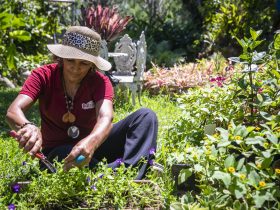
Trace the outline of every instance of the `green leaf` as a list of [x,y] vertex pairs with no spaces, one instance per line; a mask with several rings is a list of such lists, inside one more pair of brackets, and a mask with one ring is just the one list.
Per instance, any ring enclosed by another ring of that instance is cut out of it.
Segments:
[[240,58],[238,57],[230,57],[227,59],[235,63],[240,63]]
[[259,208],[263,207],[264,202],[267,201],[276,200],[274,199],[272,194],[266,191],[256,191],[256,194],[252,196],[256,205],[257,208]]
[[252,58],[252,62],[255,63],[263,59],[266,54],[266,52],[261,52],[257,53],[255,51]]
[[205,108],[203,108],[199,109],[209,114],[210,113],[209,109]]
[[271,70],[270,70],[273,75],[278,79],[280,79],[280,74],[277,70],[273,69]]
[[[236,210],[248,210],[248,206],[247,203],[241,203],[242,202],[238,200],[235,200],[233,204],[233,209]],[[243,202],[244,202],[244,200],[242,201]]]
[[241,40],[236,37],[235,37],[239,44],[243,49],[243,50],[248,48],[248,46],[246,42],[242,39]]
[[234,134],[236,136],[246,137],[249,133],[246,128],[245,126],[239,125],[234,129],[233,135]]
[[269,168],[273,160],[273,157],[269,157],[271,158],[265,158],[262,163],[262,168]]
[[239,199],[243,197],[247,192],[246,188],[244,184],[238,181],[237,181],[235,186],[234,189],[234,194],[237,200],[238,199]]
[[265,139],[259,136],[257,136],[253,138],[250,137],[245,139],[245,143],[249,145],[255,144],[259,144],[262,145],[265,140]]
[[22,41],[27,41],[31,40],[31,34],[29,32],[22,30],[16,30],[9,33],[10,38],[15,39]]
[[219,171],[215,171],[212,177],[212,178],[220,180],[222,180],[226,187],[227,188],[228,188],[231,182],[231,179],[230,174]]
[[265,150],[267,151],[263,151],[262,154],[265,158],[270,158],[271,157],[271,153],[270,150]]
[[249,173],[248,178],[248,183],[252,185],[253,186],[257,186],[260,181],[260,177],[256,171],[253,170]]
[[217,146],[218,147],[225,147],[231,144],[231,142],[227,140],[222,140],[224,141],[220,141]]
[[192,171],[189,169],[184,169],[182,170],[181,170],[179,175],[178,178],[178,184],[184,183],[192,174]]
[[261,41],[254,41],[252,47],[252,49],[254,49],[261,44],[264,40],[259,40]]
[[7,65],[9,69],[15,69],[16,67],[15,60],[16,52],[16,48],[14,44],[12,44],[8,47],[7,52]]
[[203,168],[200,164],[196,164],[195,163],[194,168],[196,172],[201,172]]
[[250,28],[250,33],[253,40],[257,40],[257,39],[262,32],[262,30],[256,31],[254,29]]
[[260,113],[263,118],[269,121],[272,120],[272,115],[269,114],[269,113],[261,111]]
[[248,126],[250,127],[246,127],[246,129],[248,132],[249,133],[255,130],[255,127],[253,126]]
[[245,158],[241,158],[238,162],[237,167],[236,165],[236,170],[240,170],[243,166],[245,161]]
[[226,168],[233,167],[234,167],[235,161],[235,159],[233,155],[229,155],[226,159],[224,163],[224,165]]
[[250,55],[244,53],[239,56],[242,60],[247,61],[248,61],[250,57],[248,56]]
[[6,12],[2,12],[1,14],[0,12],[0,29],[4,30],[10,27],[11,27],[11,23],[10,22],[14,15],[12,14],[10,14]]
[[257,94],[257,98],[260,103],[263,102],[263,98],[261,94]]
[[274,41],[273,46],[274,44],[274,49],[279,50],[280,50],[280,35],[278,32],[274,37]]
[[275,145],[279,144],[278,143],[278,138],[273,134],[268,134],[266,135],[268,140]]
[[218,127],[220,128],[216,128],[216,131],[217,129],[220,133],[222,139],[226,141],[228,141],[229,137],[229,135],[228,130],[226,130],[222,128]]

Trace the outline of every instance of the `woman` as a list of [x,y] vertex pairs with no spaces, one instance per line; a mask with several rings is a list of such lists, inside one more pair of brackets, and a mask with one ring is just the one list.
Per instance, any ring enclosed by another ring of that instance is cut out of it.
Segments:
[[[110,167],[115,168],[122,162],[127,166],[136,166],[142,158],[151,159],[149,151],[156,147],[157,129],[157,118],[154,112],[148,109],[140,109],[119,122],[112,124],[113,116],[113,88],[108,78],[96,70],[98,69],[106,71],[111,68],[111,64],[99,56],[101,38],[99,34],[86,27],[78,26],[72,26],[66,31],[61,44],[47,45],[48,49],[60,59],[58,63],[46,65],[34,70],[25,82],[19,94],[8,109],[6,119],[10,127],[20,135],[19,146],[32,155],[41,150],[51,162],[55,157],[60,161],[65,160],[63,169],[68,170],[73,167],[80,166],[75,160],[79,155],[83,155],[86,159],[80,164],[92,167],[99,161],[106,157]],[[38,98],[41,120],[41,128],[28,120],[24,113],[35,103]],[[136,179],[142,179],[147,171],[148,165],[143,163]]]

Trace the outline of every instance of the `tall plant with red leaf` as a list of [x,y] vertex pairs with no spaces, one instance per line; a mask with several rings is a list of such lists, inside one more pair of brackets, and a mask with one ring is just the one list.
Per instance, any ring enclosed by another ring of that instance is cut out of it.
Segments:
[[102,39],[104,39],[107,41],[111,41],[115,39],[125,28],[128,23],[132,20],[132,16],[121,17],[118,12],[116,8],[103,7],[99,4],[96,6],[89,6],[86,11],[85,18],[85,25],[88,27],[93,29],[101,35]]

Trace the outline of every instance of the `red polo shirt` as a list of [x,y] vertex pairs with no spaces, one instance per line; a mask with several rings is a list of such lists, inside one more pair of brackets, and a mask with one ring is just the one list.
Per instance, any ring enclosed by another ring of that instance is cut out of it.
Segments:
[[43,147],[54,147],[69,143],[72,144],[87,136],[92,130],[96,122],[95,103],[100,100],[105,99],[113,100],[113,88],[108,78],[98,71],[94,72],[89,72],[83,80],[74,98],[74,104],[72,112],[76,117],[76,120],[73,124],[79,128],[80,134],[76,140],[69,138],[67,134],[67,130],[71,125],[71,124],[62,122],[62,116],[67,112],[66,103],[64,95],[64,91],[62,83],[60,70],[57,64],[48,64],[32,71],[31,75],[26,80],[19,94],[25,94],[32,98],[34,101],[39,99],[39,106],[41,117],[41,127],[43,142]]

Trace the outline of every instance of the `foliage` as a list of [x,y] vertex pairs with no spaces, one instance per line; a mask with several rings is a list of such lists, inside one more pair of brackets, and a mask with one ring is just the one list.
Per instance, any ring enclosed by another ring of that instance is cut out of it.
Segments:
[[138,39],[140,33],[144,30],[146,35],[146,39],[148,44],[148,65],[150,65],[149,60],[161,66],[165,66],[169,67],[182,60],[193,61],[198,57],[208,56],[215,52],[221,52],[226,57],[238,55],[239,50],[238,46],[231,40],[233,36],[241,37],[250,35],[249,27],[258,28],[262,28],[264,37],[270,41],[272,38],[271,33],[279,26],[279,19],[275,5],[275,1],[242,0],[224,1],[216,0],[218,1],[207,0],[203,1],[191,0],[177,0],[173,1],[161,0],[139,1],[126,0],[124,1],[115,0],[111,1],[94,1],[103,3],[103,5],[112,5],[117,6],[120,12],[124,15],[128,15],[133,16],[133,21],[128,25],[127,32],[134,39]]
[[[190,167],[181,171],[178,183],[184,183],[190,175],[195,174],[198,188],[202,191],[195,196],[195,201],[204,207],[219,209],[279,209],[279,180],[280,168],[278,164],[279,159],[280,103],[279,99],[280,85],[278,64],[279,48],[279,34],[276,33],[268,51],[259,53],[254,50],[262,42],[257,40],[261,32],[251,29],[251,38],[237,39],[243,49],[243,53],[237,58],[230,58],[230,60],[239,63],[234,67],[235,73],[230,81],[223,83],[221,87],[203,88],[198,88],[178,97],[183,113],[170,129],[165,141],[165,152],[170,153],[166,162],[170,165],[177,163],[188,163]],[[181,205],[190,203],[187,198]],[[252,119],[252,109],[253,105],[254,122]],[[186,193],[185,195],[188,199],[190,195]]]
[[[136,176],[136,169],[125,168],[123,163],[118,169],[114,170],[107,168],[106,164],[102,163],[94,172],[86,168],[82,170],[77,169],[71,169],[67,174],[63,170],[62,164],[56,163],[57,171],[55,174],[50,174],[45,171],[40,172],[37,160],[30,160],[32,159],[18,150],[14,140],[10,139],[5,140],[1,139],[0,144],[8,148],[0,153],[1,159],[0,163],[1,171],[1,178],[5,177],[5,179],[1,179],[1,189],[0,193],[1,201],[1,208],[5,208],[8,204],[14,204],[17,208],[24,209],[61,209],[77,207],[92,208],[96,209],[103,208],[116,207],[123,208],[127,206],[132,208],[137,207],[160,205],[162,201],[159,190],[154,183],[143,184],[134,182],[132,178]],[[32,181],[28,184],[23,183],[27,180]]]
[[[197,60],[195,63],[181,64],[176,65],[170,69],[157,66],[155,66],[144,74],[144,88],[152,94],[158,94],[158,93],[174,95],[174,93],[182,93],[187,92],[188,89],[192,87],[205,86],[203,85],[209,84],[210,81],[214,81],[214,79],[220,77],[229,79],[233,71],[223,71],[228,68],[225,60],[220,55],[216,55],[213,59],[206,60],[206,59]],[[216,58],[220,59],[217,62]]]
[[[253,122],[259,124],[260,122],[259,116],[263,118],[268,119],[271,114],[276,113],[266,113],[269,111],[268,107],[275,106],[279,101],[277,98],[279,95],[280,88],[279,83],[279,72],[272,67],[272,69],[266,69],[272,77],[267,79],[262,82],[257,80],[255,75],[259,69],[258,65],[264,64],[267,59],[267,63],[272,57],[268,55],[267,57],[265,52],[258,52],[255,50],[257,46],[261,44],[263,40],[257,40],[261,33],[261,31],[255,31],[250,28],[251,38],[237,39],[243,50],[243,53],[238,57],[232,57],[228,59],[238,63],[242,63],[243,65],[242,75],[236,80],[236,83],[239,87],[236,92],[234,98],[238,97],[243,99],[244,104],[244,108],[249,107],[250,111],[250,116],[249,121],[252,125]],[[273,87],[268,89],[267,91],[263,92],[264,87],[263,86],[267,84],[271,84],[272,81]],[[274,46],[271,50],[277,50]],[[277,42],[278,33],[275,37]]]
[[16,76],[20,73],[18,69],[22,66],[18,65],[26,60],[26,56],[31,55],[36,56],[46,52],[46,48],[45,46],[52,37],[55,32],[60,31],[60,27],[58,25],[58,19],[54,14],[57,8],[54,7],[47,2],[43,1],[32,1],[28,0],[20,1],[19,0],[9,1],[6,0],[2,2],[0,12],[0,28],[1,32],[0,39],[0,74],[9,77]]
[[127,16],[124,18],[121,17],[116,8],[102,7],[99,3],[97,6],[93,6],[89,4],[89,5],[85,12],[84,13],[83,21],[87,27],[94,29],[97,32],[101,35],[102,39],[104,39],[108,42],[114,40],[125,28],[128,23],[132,20],[132,16]]
[[280,170],[271,166],[276,155],[280,154],[279,147],[279,121],[273,126],[269,126],[264,124],[259,127],[248,127],[241,125],[236,125],[232,122],[228,129],[218,128],[216,134],[206,136],[200,147],[186,147],[185,160],[191,164],[191,167],[182,172],[180,179],[183,181],[187,178],[189,174],[195,173],[199,181],[199,188],[202,190],[200,195],[197,196],[197,200],[204,206],[208,206],[209,208],[222,209],[232,206],[236,209],[249,209],[252,205],[256,208],[266,207],[270,209],[277,209],[279,198],[279,188],[277,184],[279,180]]
[[106,2],[111,5],[117,6],[121,14],[133,16],[133,21],[127,26],[127,33],[134,39],[138,39],[138,38],[143,30],[145,32],[148,50],[148,65],[150,68],[150,61],[151,61],[160,65],[173,66],[178,61],[184,60],[187,56],[188,59],[194,59],[200,46],[200,42],[195,42],[200,36],[201,23],[200,18],[197,14],[193,14],[197,11],[196,3],[192,2],[188,4],[184,4],[182,0],[169,1],[165,0],[139,1],[127,0],[125,1],[115,0]]
[[270,34],[276,29],[272,27],[278,22],[276,9],[275,5],[275,1],[264,1],[250,0],[217,1],[207,0],[203,1],[201,6],[199,9],[203,17],[203,26],[205,30],[203,34],[206,45],[204,47],[204,53],[208,53],[212,50],[217,51],[221,51],[225,57],[237,55],[239,51],[238,47],[235,43],[231,41],[233,36],[240,37],[249,36],[250,32],[248,27],[258,28],[262,28],[266,37],[271,40]]

